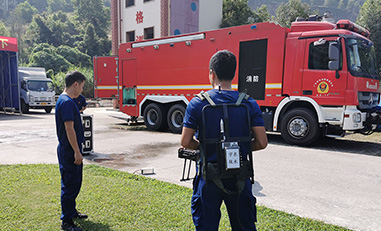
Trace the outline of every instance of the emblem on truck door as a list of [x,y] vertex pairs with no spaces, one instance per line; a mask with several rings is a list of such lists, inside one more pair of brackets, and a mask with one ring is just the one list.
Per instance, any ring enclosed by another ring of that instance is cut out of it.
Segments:
[[328,93],[329,89],[329,87],[327,83],[326,82],[323,82],[319,83],[317,90],[318,90],[318,93],[322,93],[323,94]]
[[327,94],[330,90],[331,87],[333,87],[333,85],[332,81],[326,78],[323,78],[316,81],[313,86],[316,87],[318,95],[319,94]]

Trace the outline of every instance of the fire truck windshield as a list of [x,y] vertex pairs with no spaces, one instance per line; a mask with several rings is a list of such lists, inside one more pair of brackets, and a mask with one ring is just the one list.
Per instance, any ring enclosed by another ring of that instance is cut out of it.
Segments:
[[348,54],[348,62],[349,70],[353,76],[369,78],[379,79],[376,63],[376,57],[374,48],[372,42],[362,39],[356,39],[352,38],[347,40]]

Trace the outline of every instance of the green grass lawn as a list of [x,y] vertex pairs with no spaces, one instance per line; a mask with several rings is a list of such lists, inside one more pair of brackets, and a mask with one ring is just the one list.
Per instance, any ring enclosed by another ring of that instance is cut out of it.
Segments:
[[[84,230],[93,231],[121,230],[125,231],[136,230],[194,230],[190,210],[191,189],[168,183],[101,167],[94,165],[85,165],[84,170],[84,181],[77,203],[78,210],[89,215],[89,219],[77,222]],[[58,165],[0,165],[0,230],[60,230],[60,177]],[[259,205],[258,210],[258,230],[349,230],[343,228],[273,210]],[[226,209],[223,208],[220,230],[230,230]]]

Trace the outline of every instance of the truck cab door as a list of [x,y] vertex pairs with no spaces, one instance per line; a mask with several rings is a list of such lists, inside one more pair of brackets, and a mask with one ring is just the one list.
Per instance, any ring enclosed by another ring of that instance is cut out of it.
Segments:
[[[313,38],[307,39],[306,46],[303,68],[302,87],[302,95],[304,96],[313,98],[319,105],[344,105],[345,101],[347,84],[347,75],[346,68],[343,68],[343,51],[343,46],[338,38],[333,37],[331,38]],[[332,60],[332,51],[335,46],[339,52],[338,59],[340,60]],[[331,49],[331,58],[329,52]],[[333,64],[337,64],[335,68]]]

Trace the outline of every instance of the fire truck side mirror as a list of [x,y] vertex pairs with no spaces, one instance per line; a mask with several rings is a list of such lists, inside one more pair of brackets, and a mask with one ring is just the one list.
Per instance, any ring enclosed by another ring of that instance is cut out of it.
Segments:
[[329,47],[329,52],[328,50],[329,56],[329,60],[330,60],[328,64],[328,68],[331,70],[339,70],[339,66],[340,52],[340,46],[339,42],[330,42]]

